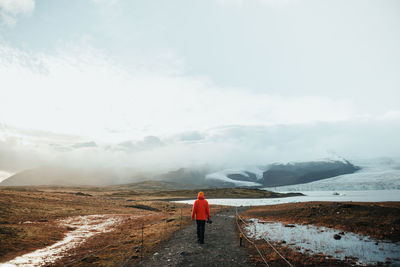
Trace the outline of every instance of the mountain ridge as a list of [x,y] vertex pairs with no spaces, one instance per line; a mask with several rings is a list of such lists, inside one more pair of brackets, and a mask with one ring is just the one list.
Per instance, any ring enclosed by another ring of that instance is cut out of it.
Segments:
[[131,173],[122,175],[111,170],[99,168],[85,169],[60,167],[56,166],[44,166],[19,172],[8,178],[0,182],[0,186],[21,186],[50,185],[73,186],[102,186],[117,185],[137,182],[151,180],[171,182],[199,187],[253,187],[258,188],[270,186],[278,186],[305,183],[333,177],[358,171],[360,168],[345,160],[319,160],[319,161],[281,163],[275,163],[263,166],[232,169],[223,169],[216,172],[210,168],[182,168],[169,172],[158,174],[145,174],[139,175]]

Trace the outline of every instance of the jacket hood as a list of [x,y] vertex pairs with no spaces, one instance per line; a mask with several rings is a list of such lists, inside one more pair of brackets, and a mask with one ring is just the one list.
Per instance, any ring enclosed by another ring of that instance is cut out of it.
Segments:
[[204,193],[200,191],[198,194],[198,199],[202,200],[206,198],[204,198]]

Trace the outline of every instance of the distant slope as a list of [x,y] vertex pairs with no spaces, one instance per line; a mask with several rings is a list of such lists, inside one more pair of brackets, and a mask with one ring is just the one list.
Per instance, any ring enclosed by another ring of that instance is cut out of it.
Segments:
[[348,161],[343,159],[336,159],[334,160],[324,160],[308,162],[298,162],[283,164],[272,164],[265,167],[258,167],[238,169],[233,169],[225,170],[206,175],[207,180],[221,181],[225,183],[230,183],[239,186],[267,187],[289,185],[303,183],[307,183],[340,175],[345,174],[353,173],[361,169]]
[[160,191],[156,190],[134,191],[124,191],[122,190],[112,193],[113,196],[143,196],[152,198],[154,201],[154,197],[160,200],[174,200],[193,199],[197,198],[199,190],[203,191],[207,199],[224,198],[235,198],[233,199],[242,198],[277,198],[297,196],[303,196],[303,193],[282,193],[272,192],[265,190],[253,188],[204,188],[202,189],[171,190],[164,190]]
[[146,181],[134,183],[117,185],[107,186],[102,188],[103,191],[109,190],[110,191],[144,191],[155,190],[153,191],[162,190],[164,191],[169,190],[175,190],[192,189],[199,188],[198,186],[191,184],[186,184],[174,182],[150,180],[151,181]]
[[379,159],[365,160],[358,160],[354,162],[361,167],[361,170],[354,173],[341,175],[330,178],[307,183],[283,186],[279,187],[268,187],[271,189],[284,192],[289,191],[340,191],[376,190],[393,190],[395,189],[400,190],[400,159],[395,160],[384,158],[377,158]]
[[263,185],[259,181],[262,176],[263,172],[259,169],[255,170],[255,168],[245,168],[241,169],[237,168],[235,169],[228,169],[212,173],[206,175],[206,179],[210,184],[210,182],[216,184],[222,183],[226,187],[244,186],[251,187],[260,187]]
[[26,170],[18,173],[4,180],[0,184],[0,186],[7,186],[50,185],[72,186],[95,185],[110,185],[118,182],[118,178],[108,171],[97,169],[86,170],[80,169],[66,168],[54,166],[43,166],[38,168]]
[[355,166],[348,161],[324,161],[306,162],[302,162],[283,164],[277,164],[271,165],[267,171],[263,173],[263,177],[260,182],[265,186],[275,186],[290,185],[302,183],[307,183],[332,177],[344,174],[353,173],[361,169],[359,167]]
[[180,168],[180,169],[163,174],[155,176],[157,180],[159,180],[179,183],[183,184],[192,185],[196,187],[235,187],[235,185],[231,183],[226,183],[221,180],[212,181],[205,178],[210,171],[210,170],[205,168],[203,169],[198,169]]
[[[17,173],[0,182],[0,186],[33,186],[46,185],[69,186],[100,186],[119,185],[113,187],[125,189],[132,186],[132,190],[143,189],[156,189],[161,190],[163,185],[168,189],[186,189],[204,187],[209,187],[205,180],[206,170],[187,169],[183,168],[166,173],[157,175],[153,174],[139,174],[132,171],[126,171],[124,175],[117,175],[116,172],[104,169],[88,169],[68,168],[56,166],[43,166],[33,169],[25,170]],[[209,186],[217,186],[214,184],[209,184]],[[138,183],[139,180],[143,182]],[[217,183],[221,185],[224,183]]]
[[[161,182],[154,183],[154,181],[171,182],[163,184],[168,189],[182,189],[218,187],[222,188],[233,187],[268,187],[306,183],[311,182],[344,174],[352,173],[360,169],[346,160],[320,160],[322,161],[302,162],[283,164],[273,164],[262,167],[251,167],[221,170],[216,172],[208,168],[200,168],[196,169],[182,168],[162,174],[139,174],[132,170],[111,170],[95,168],[88,169],[69,168],[54,166],[45,166],[20,172],[6,179],[0,183],[0,186],[30,186],[47,185],[70,186],[97,186],[122,185],[119,187],[133,187],[132,190],[140,189],[140,187],[147,189],[154,187],[157,189],[162,189]],[[146,181],[142,183],[129,185],[131,182]]]

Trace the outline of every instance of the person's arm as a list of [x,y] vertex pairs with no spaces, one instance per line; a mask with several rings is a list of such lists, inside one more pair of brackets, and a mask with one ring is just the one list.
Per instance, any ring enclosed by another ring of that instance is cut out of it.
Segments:
[[206,210],[207,218],[210,219],[210,210],[209,205],[207,200],[206,203]]
[[197,207],[197,201],[195,201],[193,205],[191,219],[194,220],[195,218],[196,211]]

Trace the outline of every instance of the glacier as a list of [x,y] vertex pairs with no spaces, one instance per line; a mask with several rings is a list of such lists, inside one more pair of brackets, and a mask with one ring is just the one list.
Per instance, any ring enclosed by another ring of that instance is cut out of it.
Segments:
[[351,161],[362,169],[352,174],[347,174],[308,183],[276,187],[267,187],[263,189],[280,192],[290,192],[297,191],[295,192],[312,191],[346,191],[369,190],[400,190],[400,159],[386,158],[380,158],[376,159],[356,159]]

